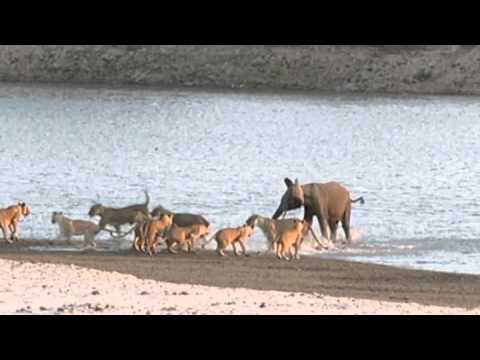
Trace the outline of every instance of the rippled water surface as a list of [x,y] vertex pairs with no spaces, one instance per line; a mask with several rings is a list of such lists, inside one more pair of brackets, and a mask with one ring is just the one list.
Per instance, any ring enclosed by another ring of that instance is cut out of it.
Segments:
[[[417,96],[413,97],[344,96],[218,92],[178,90],[159,91],[132,89],[111,89],[53,86],[1,85],[0,90],[0,156],[0,202],[5,206],[21,199],[32,205],[34,214],[23,223],[23,236],[33,238],[53,238],[58,231],[50,222],[50,211],[61,210],[76,218],[86,218],[87,210],[98,195],[104,204],[121,206],[143,201],[142,188],[148,188],[154,205],[160,204],[175,211],[186,211],[204,214],[217,227],[240,225],[252,212],[271,217],[284,190],[283,178],[287,176],[306,182],[340,181],[350,189],[354,196],[364,196],[365,206],[354,204],[351,223],[359,239],[348,249],[331,251],[324,255],[434,270],[480,273],[480,205],[478,187],[480,176],[480,103],[477,98]],[[253,247],[262,248],[264,240],[259,232],[253,239]],[[302,210],[291,214],[302,216]]]

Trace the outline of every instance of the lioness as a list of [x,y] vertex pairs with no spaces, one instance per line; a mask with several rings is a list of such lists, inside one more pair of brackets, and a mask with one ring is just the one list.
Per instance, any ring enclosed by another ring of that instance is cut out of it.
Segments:
[[176,245],[184,246],[183,245],[187,244],[189,253],[192,253],[195,241],[209,234],[209,227],[203,224],[196,224],[189,226],[183,227],[173,224],[169,232],[168,233],[166,241],[168,250],[171,253],[177,253],[172,249]]
[[[5,239],[8,243],[12,243],[16,240],[19,241],[19,236],[18,236],[20,228],[19,223],[26,217],[31,214],[31,208],[27,206],[25,202],[18,202],[17,204],[8,207],[4,209],[0,209],[0,227],[2,230]],[[10,230],[10,239],[8,233]]]
[[[276,253],[276,241],[280,233],[284,231],[293,227],[296,219],[290,218],[286,219],[274,220],[269,218],[254,214],[247,219],[246,223],[249,225],[253,225],[259,227],[265,236],[267,240],[267,248],[266,252],[272,250]],[[305,225],[304,230],[304,236],[308,233],[309,227]]]
[[247,256],[245,242],[254,234],[255,225],[243,224],[245,225],[235,228],[226,228],[218,231],[213,237],[203,244],[202,248],[211,241],[215,239],[217,243],[217,247],[216,252],[221,256],[226,256],[224,250],[230,245],[232,245],[235,256],[239,255],[236,248],[236,243],[239,243],[242,249],[243,255]]
[[127,207],[119,208],[107,207],[100,204],[96,204],[91,207],[88,213],[90,217],[98,216],[101,218],[97,232],[104,230],[107,225],[111,225],[115,228],[117,232],[120,232],[121,225],[128,224],[135,224],[135,217],[138,212],[142,212],[146,215],[149,215],[148,206],[150,199],[147,191],[144,191],[146,197],[146,201],[144,204],[140,204],[132,205]]
[[159,219],[155,219],[147,221],[144,226],[143,233],[143,250],[148,252],[149,255],[154,255],[156,246],[158,243],[158,237],[160,236],[165,237],[166,233],[172,225],[173,215],[162,214]]
[[53,212],[51,222],[53,224],[58,224],[60,231],[59,235],[59,239],[64,239],[70,244],[72,236],[77,236],[84,235],[84,240],[85,246],[91,245],[94,249],[96,246],[95,239],[98,229],[98,225],[94,223],[89,221],[79,220],[73,220],[67,217],[61,212]]
[[209,228],[209,223],[203,216],[194,214],[186,213],[176,213],[169,210],[161,206],[157,206],[152,210],[151,214],[154,218],[162,214],[174,214],[173,223],[182,227],[187,227],[195,224],[204,225]]
[[150,214],[146,215],[142,212],[137,212],[135,219],[135,223],[136,225],[134,233],[134,240],[133,244],[136,251],[140,251],[145,252],[146,248],[145,249],[146,242],[145,240],[146,228],[149,222],[153,218],[149,215]]
[[[276,252],[277,257],[280,259],[292,260],[291,247],[294,246],[295,248],[295,259],[299,259],[298,251],[300,247],[303,240],[304,234],[305,220],[294,220],[294,225],[289,229],[285,230],[279,234],[277,241]],[[290,258],[285,257],[286,252],[289,252]]]

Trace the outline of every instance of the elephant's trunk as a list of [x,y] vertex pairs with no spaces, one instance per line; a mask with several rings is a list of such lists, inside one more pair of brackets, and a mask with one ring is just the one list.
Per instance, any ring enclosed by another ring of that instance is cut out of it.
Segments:
[[282,215],[283,211],[281,207],[281,205],[276,211],[272,217],[272,219],[276,220],[277,219]]

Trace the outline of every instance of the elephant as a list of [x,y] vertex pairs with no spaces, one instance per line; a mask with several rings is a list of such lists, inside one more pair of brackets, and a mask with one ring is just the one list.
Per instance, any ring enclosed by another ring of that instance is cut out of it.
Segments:
[[287,189],[282,198],[279,206],[272,218],[277,219],[287,211],[304,206],[304,219],[308,224],[313,235],[318,244],[321,246],[312,229],[313,221],[313,217],[316,216],[320,226],[322,236],[328,240],[327,225],[330,229],[331,240],[335,242],[338,223],[341,222],[347,241],[351,241],[350,227],[351,203],[360,202],[363,206],[364,202],[363,196],[352,201],[349,191],[343,186],[337,182],[319,183],[313,183],[300,185],[298,179],[294,182],[290,178],[285,178],[284,181]]

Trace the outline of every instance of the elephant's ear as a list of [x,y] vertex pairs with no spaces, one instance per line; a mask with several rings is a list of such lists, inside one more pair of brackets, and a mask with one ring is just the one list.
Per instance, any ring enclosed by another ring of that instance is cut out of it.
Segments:
[[289,188],[294,184],[291,179],[287,178],[285,178],[284,181],[287,187],[288,188]]

